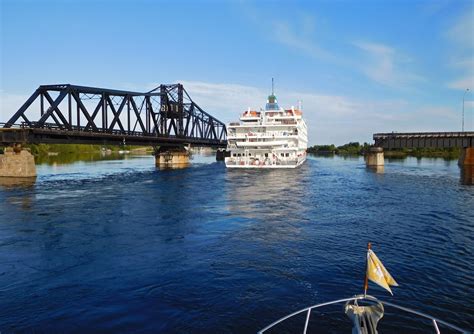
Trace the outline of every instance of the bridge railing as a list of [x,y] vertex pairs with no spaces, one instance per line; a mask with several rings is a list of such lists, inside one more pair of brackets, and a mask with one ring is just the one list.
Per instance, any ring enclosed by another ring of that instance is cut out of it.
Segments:
[[[12,125],[8,127],[10,128],[25,128],[25,125],[22,123],[18,123],[16,124],[12,124]],[[0,122],[0,128],[6,128],[6,125],[10,125],[8,123],[4,123]]]
[[416,137],[463,137],[474,136],[474,132],[465,131],[461,132],[416,132],[400,133],[396,132],[386,133],[375,133],[373,136],[374,139],[383,138],[393,138]]

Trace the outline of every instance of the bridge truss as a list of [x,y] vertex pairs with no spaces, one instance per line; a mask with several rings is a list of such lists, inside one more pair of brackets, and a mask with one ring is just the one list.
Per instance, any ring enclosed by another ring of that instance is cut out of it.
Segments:
[[225,124],[208,114],[193,101],[181,84],[162,85],[146,93],[126,91],[62,84],[63,85],[41,85],[8,121],[0,132],[0,143],[19,143],[23,142],[40,143],[88,143],[152,145],[192,144],[196,146],[204,146],[225,147],[227,134]]

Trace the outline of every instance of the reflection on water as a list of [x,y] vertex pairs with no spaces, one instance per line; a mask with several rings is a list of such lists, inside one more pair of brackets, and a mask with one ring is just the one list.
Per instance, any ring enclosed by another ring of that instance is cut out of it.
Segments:
[[[0,193],[3,189],[5,191],[12,192],[12,195],[8,196],[4,204],[8,205],[9,207],[16,206],[21,208],[25,212],[30,211],[33,201],[33,194],[34,188],[36,181],[36,177],[24,177],[20,178],[14,177],[0,177]],[[15,195],[19,190],[22,194]]]
[[385,166],[381,165],[383,166],[367,166],[367,169],[368,171],[380,174],[383,174],[384,172]]
[[474,185],[474,166],[472,165],[463,165],[465,166],[460,166],[461,172],[461,183],[465,185]]
[[9,188],[17,187],[22,188],[28,189],[33,187],[36,181],[36,177],[0,177],[0,187]]
[[227,169],[225,184],[227,198],[229,206],[229,211],[252,218],[260,218],[254,215],[263,210],[267,212],[277,219],[285,219],[290,211],[293,216],[305,211],[303,204],[303,198],[307,195],[306,188],[308,166],[305,164],[296,169],[251,169],[247,170],[237,169]]
[[160,170],[172,170],[189,168],[191,165],[191,163],[182,163],[178,164],[174,164],[160,165],[156,165],[157,169]]
[[346,161],[357,161],[361,158],[360,157],[359,155],[345,154],[347,155],[341,155],[333,156],[333,158],[341,159],[341,158]]
[[[315,225],[318,219],[318,215],[310,213],[322,198],[311,191],[310,168],[308,164],[304,164],[297,169],[227,169],[224,176],[223,189],[226,207],[231,219],[238,228],[234,230],[232,239],[237,240],[244,240],[249,247],[253,247],[274,249],[274,256],[290,259],[294,259],[300,256],[299,251],[295,249],[280,248],[281,245],[292,243],[296,245],[306,239],[305,229],[311,225]],[[256,257],[250,256],[245,265],[240,265],[242,270],[255,270],[259,272],[273,271],[279,280],[297,275],[283,268],[273,267],[264,261],[259,261]],[[305,277],[293,277],[301,287],[310,287],[312,283]],[[313,290],[308,293],[314,296],[317,292]]]
[[93,162],[107,160],[123,160],[128,159],[134,155],[121,154],[117,152],[105,151],[101,152],[76,152],[62,153],[55,155],[43,155],[35,156],[35,160],[36,164],[58,165],[69,164],[81,161],[84,162]]
[[[459,185],[459,166],[439,159],[419,161],[412,159],[386,164],[384,175],[367,170],[363,158],[311,158],[297,170],[228,170],[212,156],[195,155],[189,168],[174,170],[156,170],[154,156],[132,157],[123,160],[81,161],[66,165],[39,165],[37,183],[28,187],[0,187],[0,332],[109,332],[254,333],[278,317],[311,304],[349,296],[361,291],[364,272],[364,257],[367,241],[371,241],[380,257],[400,284],[393,298],[397,302],[451,321],[468,329],[473,328],[472,267],[474,260],[474,187]],[[381,324],[384,333],[396,333],[409,324],[410,320],[387,313]],[[337,308],[341,321],[315,324],[320,332],[343,333],[351,324]],[[384,298],[392,298],[372,284],[369,293]],[[417,333],[421,330],[413,325],[402,333]]]

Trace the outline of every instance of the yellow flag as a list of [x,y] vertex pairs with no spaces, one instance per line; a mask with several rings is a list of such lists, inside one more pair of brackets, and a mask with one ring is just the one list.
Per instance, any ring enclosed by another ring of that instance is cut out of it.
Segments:
[[373,251],[369,249],[367,256],[367,276],[370,280],[379,285],[387,290],[393,295],[392,290],[391,292],[390,286],[398,286],[397,282],[394,279],[386,269],[378,258]]

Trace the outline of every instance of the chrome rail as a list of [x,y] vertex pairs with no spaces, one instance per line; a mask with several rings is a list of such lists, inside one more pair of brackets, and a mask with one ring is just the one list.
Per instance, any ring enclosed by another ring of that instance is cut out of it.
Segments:
[[354,297],[350,298],[341,299],[323,303],[318,304],[304,308],[279,319],[269,325],[258,332],[258,334],[262,334],[273,327],[294,316],[302,313],[307,311],[306,318],[304,327],[303,334],[307,333],[308,326],[310,318],[311,311],[314,309],[326,306],[340,303],[353,301],[360,300],[369,300],[375,302],[379,302],[385,305],[393,307],[400,310],[426,318],[431,320],[436,333],[441,334],[437,324],[441,324],[445,326],[461,333],[467,334],[472,333],[457,326],[442,320],[421,312],[413,310],[409,308],[401,306],[388,302],[381,301],[374,297],[370,296],[359,295]]

